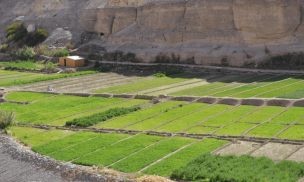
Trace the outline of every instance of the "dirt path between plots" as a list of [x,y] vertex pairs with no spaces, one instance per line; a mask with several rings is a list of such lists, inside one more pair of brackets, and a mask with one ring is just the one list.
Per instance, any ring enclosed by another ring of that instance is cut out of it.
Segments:
[[33,152],[27,148],[18,143],[10,137],[6,135],[0,133],[0,176],[1,182],[17,181],[24,182],[32,181],[47,182],[51,181],[62,182],[74,181],[79,182],[85,181],[100,182],[126,182],[131,181],[127,177],[117,172],[118,175],[107,173],[88,167],[80,166],[68,163],[64,163],[56,161],[47,157],[42,156]]

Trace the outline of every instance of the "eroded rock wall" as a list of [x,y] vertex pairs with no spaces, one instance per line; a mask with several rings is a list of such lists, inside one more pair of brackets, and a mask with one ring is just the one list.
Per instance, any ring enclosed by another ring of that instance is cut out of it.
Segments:
[[5,25],[14,18],[11,17],[25,16],[25,22],[35,22],[51,31],[56,28],[62,27],[71,31],[73,35],[73,41],[82,43],[82,35],[86,33],[97,33],[93,40],[108,50],[119,50],[137,53],[145,62],[153,61],[156,55],[163,53],[180,55],[182,59],[194,58],[197,64],[221,64],[224,60],[230,64],[236,66],[255,61],[260,61],[270,56],[290,52],[304,51],[304,37],[303,14],[304,0],[298,0],[51,0],[26,0],[22,1],[12,0],[8,1],[0,0],[0,12],[3,17],[0,23]]

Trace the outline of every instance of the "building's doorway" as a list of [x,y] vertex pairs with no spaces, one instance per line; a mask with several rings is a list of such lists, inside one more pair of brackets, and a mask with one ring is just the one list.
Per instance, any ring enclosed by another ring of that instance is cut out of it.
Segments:
[[64,60],[64,66],[66,67],[67,66],[67,62],[65,58]]

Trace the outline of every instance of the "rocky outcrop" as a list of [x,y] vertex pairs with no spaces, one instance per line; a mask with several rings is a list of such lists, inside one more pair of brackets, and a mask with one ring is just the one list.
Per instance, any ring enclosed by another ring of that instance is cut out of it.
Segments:
[[3,17],[0,24],[6,24],[17,17],[24,16],[24,21],[46,27],[50,32],[60,27],[72,32],[72,40],[77,43],[87,43],[91,40],[82,40],[88,34],[93,34],[94,44],[98,41],[100,45],[109,51],[120,50],[127,52],[134,52],[146,62],[151,62],[159,53],[180,55],[181,59],[193,58],[197,64],[227,64],[238,66],[248,63],[260,61],[270,56],[292,52],[304,51],[304,28],[302,20],[304,14],[302,10],[304,6],[304,0],[183,0],[65,0],[53,2],[45,0],[27,0],[21,1],[11,0],[9,1],[0,1],[0,12]]

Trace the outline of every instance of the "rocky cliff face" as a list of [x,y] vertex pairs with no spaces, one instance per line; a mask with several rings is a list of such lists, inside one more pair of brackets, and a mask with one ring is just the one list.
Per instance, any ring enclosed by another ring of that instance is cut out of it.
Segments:
[[269,56],[291,52],[304,51],[304,35],[303,14],[304,0],[298,0],[50,0],[25,0],[21,1],[15,0],[0,0],[0,10],[1,18],[0,23],[3,27],[14,19],[21,16],[27,24],[34,24],[47,28],[50,32],[59,27],[71,32],[73,41],[79,43],[84,43],[92,40],[110,51],[119,50],[136,53],[146,61],[153,61],[154,57],[161,52],[168,54],[174,53],[185,59],[194,57],[197,64],[220,64],[224,60],[232,65],[239,66],[247,62],[259,61]]

